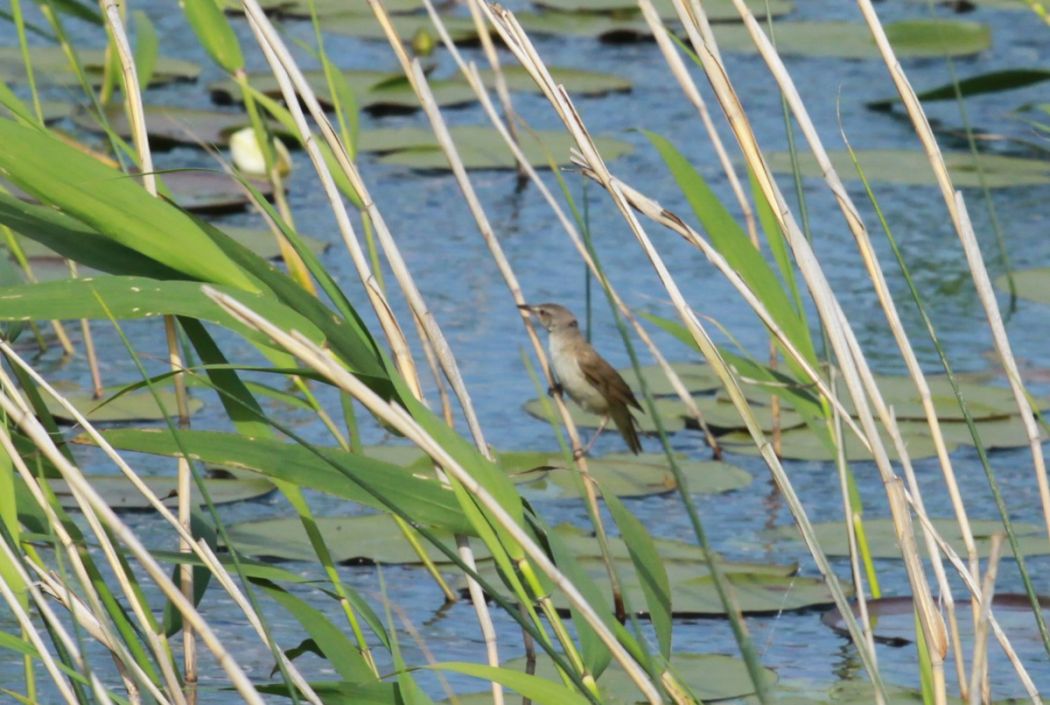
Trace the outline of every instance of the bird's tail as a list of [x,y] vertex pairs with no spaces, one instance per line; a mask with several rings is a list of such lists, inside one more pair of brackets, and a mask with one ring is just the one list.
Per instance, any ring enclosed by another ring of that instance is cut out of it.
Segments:
[[639,454],[642,449],[637,430],[637,423],[626,404],[616,405],[609,413],[621,435],[633,454]]

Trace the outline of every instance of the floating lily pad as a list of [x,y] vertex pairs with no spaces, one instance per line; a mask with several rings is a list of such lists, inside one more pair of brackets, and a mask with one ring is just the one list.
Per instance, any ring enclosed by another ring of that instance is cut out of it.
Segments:
[[651,29],[647,23],[632,13],[624,17],[590,13],[580,13],[546,11],[542,12],[523,12],[515,14],[519,22],[530,35],[573,36],[598,39],[608,43],[629,43],[652,39]]
[[[671,660],[674,668],[695,696],[704,702],[747,695],[754,692],[754,686],[745,663],[736,657],[720,654],[675,653]],[[614,661],[597,680],[605,702],[627,705],[636,701],[637,689],[630,677]],[[535,675],[554,681],[559,679],[557,669],[549,658],[541,655],[535,663]],[[457,701],[471,705],[492,701],[491,691],[477,694],[482,697],[475,701],[470,693],[457,696]],[[503,668],[525,671],[525,658],[518,658],[502,663]],[[763,682],[768,689],[777,682],[777,674],[770,669],[763,669]]]
[[[990,32],[987,26],[978,23],[949,20],[919,19],[886,23],[883,28],[898,58],[940,58],[972,55],[988,49],[991,43]],[[774,22],[773,29],[778,53],[784,56],[828,57],[858,59],[878,58],[879,53],[868,28],[864,24],[847,22],[785,22]],[[739,24],[721,24],[713,27],[716,40],[722,52],[742,52],[751,53],[757,51],[746,28]]]
[[[785,430],[781,435],[781,457],[794,460],[821,461],[830,461],[835,459],[835,453],[817,434],[807,427]],[[936,452],[932,439],[920,428],[902,426],[902,433],[908,432],[903,438],[911,460],[935,456]],[[752,456],[759,455],[759,450],[754,444],[748,432],[735,431],[719,437],[719,444],[728,452]],[[852,432],[847,432],[845,444],[847,461],[872,460],[871,455]],[[888,438],[883,438],[890,460],[899,460],[898,454]],[[947,439],[945,440],[949,453],[957,446]]]
[[[676,400],[656,399],[655,403],[665,431],[670,434],[682,430],[685,426],[682,403]],[[532,399],[523,408],[531,415],[538,419],[560,424],[561,419],[551,400]],[[596,428],[601,422],[601,417],[582,410],[570,400],[566,399],[566,403],[575,424],[581,428]],[[645,412],[632,410],[642,433],[657,433],[656,422]],[[549,418],[544,410],[545,403],[551,406]],[[614,429],[608,432],[615,433]]]
[[[281,256],[280,249],[272,232],[268,230],[257,229],[233,226],[222,226],[221,229],[234,240],[250,249],[258,256],[265,259],[276,259]],[[329,249],[331,243],[307,235],[299,234],[300,238],[308,249],[315,254],[321,254]]]
[[[711,396],[694,399],[705,421],[714,433],[746,429],[746,424],[733,403]],[[775,421],[783,431],[804,426],[804,419],[788,405],[782,405]],[[752,413],[763,430],[769,432],[774,428],[774,415],[771,407],[763,405],[752,405]],[[692,419],[688,419],[687,423],[692,423]],[[683,404],[683,415],[686,410]]]
[[[341,72],[354,93],[359,105],[367,109],[416,109],[420,107],[417,97],[401,74],[370,70],[345,69]],[[570,93],[582,95],[599,95],[611,92],[631,90],[631,82],[613,74],[553,66],[550,70],[556,81],[563,84]],[[460,75],[444,78],[430,78],[429,82],[436,101],[443,107],[476,102],[476,97],[469,85]],[[527,70],[520,66],[503,66],[503,75],[511,92],[540,92]],[[209,90],[215,102],[226,103],[240,101],[240,89],[231,79],[210,84]],[[306,71],[304,75],[324,107],[331,107],[332,100],[322,71]],[[268,74],[252,74],[248,77],[252,87],[271,97],[280,98],[280,89],[274,77]],[[490,87],[495,84],[494,73],[487,68],[479,71],[484,83]]]
[[[1018,296],[1024,299],[1050,305],[1050,266],[1014,271],[1012,275]],[[1003,291],[1009,291],[1009,286],[1006,275],[1001,275],[995,279],[995,286]]]
[[[882,181],[904,185],[936,185],[933,172],[925,153],[919,151],[886,149],[882,150],[860,150],[855,153],[867,179],[873,181]],[[990,154],[978,154],[977,159],[989,188],[1000,188],[1050,184],[1050,161]],[[977,188],[981,186],[973,155],[960,152],[944,152],[943,156],[956,187]],[[859,180],[858,174],[847,151],[835,151],[828,155],[840,178],[844,180]],[[778,173],[792,173],[791,156],[786,152],[773,152],[765,154],[771,169]],[[808,155],[799,155],[799,168],[804,177],[821,177],[821,172],[814,158]]]
[[[33,46],[30,50],[36,80],[43,84],[66,86],[78,86],[78,78],[69,66],[66,56],[59,47],[47,46]],[[154,86],[177,81],[193,81],[200,75],[201,67],[193,62],[167,57],[158,57],[149,85]],[[5,46],[0,48],[0,81],[11,82],[26,82],[26,75],[20,47]],[[101,82],[104,63],[104,54],[103,50],[79,49],[77,53],[89,82],[95,85]]]
[[[600,13],[621,15],[638,13],[638,5],[627,0],[533,0],[534,4],[540,7],[568,13]],[[704,2],[703,8],[709,20],[716,22],[731,22],[740,21],[740,17],[731,0],[709,0]],[[788,13],[794,9],[793,3],[788,0],[771,0],[768,4],[768,11],[774,18]],[[671,0],[654,0],[654,6],[661,17],[674,19],[678,17]],[[747,0],[746,5],[757,15],[764,18],[767,12],[767,4],[762,0]]]
[[[125,476],[109,476],[87,475],[92,487],[98,492],[109,507],[118,510],[142,510],[152,507]],[[217,505],[257,498],[272,492],[275,488],[268,480],[257,478],[239,479],[225,478],[221,479],[205,478],[204,482],[212,502]],[[154,494],[170,509],[178,506],[177,477],[146,476],[141,478]],[[63,507],[74,508],[78,506],[65,480],[56,480],[49,481]],[[192,493],[193,503],[204,506],[205,502],[194,483]]]
[[[369,12],[357,13],[328,14],[324,20],[324,29],[333,33],[348,35],[356,38],[374,40],[386,40],[386,35],[373,14]],[[404,42],[409,42],[419,32],[426,31],[439,42],[438,35],[428,14],[414,14],[412,15],[392,15],[390,19],[395,31]],[[478,34],[473,21],[468,17],[443,17],[443,22],[452,40],[457,44],[478,42]],[[494,34],[495,30],[489,28],[490,33]]]
[[[975,421],[982,446],[987,450],[1013,448],[1027,446],[1029,442],[1025,428],[1019,416],[1006,419],[986,420]],[[973,447],[975,444],[966,424],[962,422],[941,423],[941,431],[947,443]],[[1040,429],[1040,440],[1046,440],[1047,434]]]
[[[465,126],[451,129],[458,153],[467,169],[514,169],[516,164],[512,154],[495,128]],[[570,148],[576,145],[571,136],[562,131],[535,131],[519,134],[520,145],[526,157],[535,168],[549,167],[550,159],[559,164],[568,164]],[[433,140],[431,147],[418,147],[394,152],[380,157],[379,161],[386,164],[403,166],[424,170],[450,170],[445,154]],[[630,153],[633,148],[629,143],[608,137],[597,137],[595,141],[598,149],[607,162]]]
[[[395,563],[415,564],[421,562],[392,517],[386,513],[348,517],[318,517],[315,522],[325,538],[333,559],[338,562]],[[234,524],[228,528],[228,535],[238,550],[255,557],[283,560],[310,560],[315,554],[298,517],[289,517]],[[427,554],[435,562],[448,562],[448,558],[426,541],[420,541]],[[455,546],[451,533],[435,529],[434,533],[449,546]],[[475,556],[480,559],[489,556],[482,544],[475,546]]]
[[[45,123],[51,123],[69,116],[73,110],[71,103],[58,101],[41,101],[41,112]],[[6,106],[0,105],[0,114],[7,116],[14,116]],[[27,101],[26,106],[32,114],[33,109],[30,103]]]
[[[828,605],[834,601],[823,580],[817,578],[760,573],[726,571],[726,577],[731,584],[740,609],[744,614],[753,615],[769,614]],[[668,566],[669,578],[673,586],[671,607],[674,617],[710,617],[725,616],[725,611],[711,577],[699,564],[686,566]],[[641,583],[633,571],[625,569],[620,571],[625,598],[639,616],[647,616],[646,602]],[[599,561],[581,562],[584,567],[594,566],[592,577],[603,594],[610,595],[603,567]],[[559,591],[551,596],[557,609],[568,612],[569,603]]]
[[[240,184],[227,174],[211,171],[176,171],[163,174],[163,180],[170,191],[175,202],[188,210],[215,214],[243,210],[250,204],[250,199],[242,190]],[[251,179],[253,186],[266,197],[272,197],[273,191],[269,182]]]
[[[165,419],[165,414],[149,389],[140,389],[125,393],[103,404],[122,388],[117,386],[104,388],[102,399],[95,399],[90,391],[68,383],[57,383],[53,385],[60,394],[91,422],[159,421]],[[168,416],[178,415],[174,391],[165,389],[156,389],[155,392]],[[69,413],[47,394],[43,398],[48,409],[57,420],[74,422]],[[188,401],[188,409],[191,415],[199,411],[203,406],[202,400],[190,397]]]
[[[248,115],[243,112],[227,112],[170,106],[146,105],[144,109],[146,125],[152,147],[161,148],[177,145],[200,146],[216,145],[225,147],[231,133],[251,125]],[[123,106],[114,106],[105,111],[110,128],[126,139],[130,138],[131,132]],[[104,132],[95,117],[85,111],[79,111],[74,117],[74,122],[83,129],[99,133]],[[284,131],[272,124],[270,128],[279,134]]]
[[[348,12],[369,13],[369,5],[363,0],[311,0],[264,0],[260,5],[265,12],[291,18],[311,18],[311,4],[321,18],[333,14],[344,14]],[[422,10],[422,3],[417,0],[384,0],[383,7],[388,13],[403,13]],[[221,0],[221,4],[228,13],[242,14],[242,4],[237,0]],[[442,2],[434,4],[440,6]]]
[[[864,518],[863,525],[872,555],[876,558],[900,558],[900,553],[892,520],[884,518]],[[1026,556],[1045,555],[1050,554],[1050,544],[1045,535],[1045,528],[1035,523],[1011,522],[1022,552]],[[842,522],[821,522],[813,525],[817,538],[824,551],[830,556],[848,556],[848,538]],[[970,524],[978,551],[981,556],[987,556],[992,534],[1003,532],[1002,523],[996,520],[971,520]],[[954,519],[933,519],[932,523],[944,539],[961,555],[966,555],[961,533]],[[797,529],[793,526],[782,526],[766,532],[767,536],[776,539],[799,540]],[[1007,548],[1003,554],[1005,558],[1011,554]],[[919,527],[918,522],[913,520],[917,533]],[[920,541],[919,546],[923,547],[924,543]]]
[[[619,497],[633,497],[670,492],[676,488],[675,478],[668,467],[666,457],[661,454],[636,455],[621,453],[588,459],[588,468],[591,475],[605,490]],[[501,466],[513,473],[541,466],[547,472],[521,487],[522,493],[546,499],[558,499],[578,496],[578,483],[573,474],[577,471],[565,465],[564,459],[547,454],[534,453],[500,453],[499,460]],[[691,493],[722,493],[750,485],[752,478],[746,471],[724,462],[694,460],[678,455],[676,460]]]
[[[677,374],[688,392],[695,393],[709,392],[721,388],[721,383],[718,377],[709,365],[698,363],[672,363],[671,366]],[[641,375],[645,382],[649,392],[655,396],[672,396],[677,394],[659,365],[641,366]],[[641,385],[632,367],[618,370],[632,389],[640,390]]]

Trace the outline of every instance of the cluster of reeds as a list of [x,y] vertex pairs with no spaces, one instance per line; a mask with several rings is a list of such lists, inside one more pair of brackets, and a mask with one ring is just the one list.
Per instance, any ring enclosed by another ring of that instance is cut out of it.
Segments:
[[[322,489],[392,514],[407,537],[434,543],[463,574],[485,643],[486,664],[435,662],[428,666],[491,680],[493,703],[505,702],[504,687],[541,703],[596,703],[627,696],[652,703],[696,701],[673,664],[670,607],[674,591],[643,523],[589,475],[586,456],[574,460],[616,598],[609,605],[495,463],[451,347],[416,284],[355,160],[356,116],[351,94],[317,36],[317,51],[337,107],[333,125],[272,22],[255,0],[243,0],[244,19],[282,89],[283,105],[250,86],[238,38],[215,0],[183,0],[185,15],[212,59],[239,83],[277,195],[282,179],[264,117],[294,133],[318,177],[368,301],[352,302],[296,233],[287,201],[270,204],[242,178],[280,242],[288,273],[277,271],[216,229],[163,199],[163,174],[154,174],[143,113],[138,65],[126,37],[123,7],[107,0],[101,6],[121,94],[134,137],[130,146],[110,131],[114,155],[141,185],[47,131],[35,98],[30,108],[4,88],[0,99],[16,118],[0,120],[0,172],[41,203],[35,206],[0,197],[0,222],[45,243],[73,261],[104,265],[118,280],[72,285],[50,318],[121,320],[163,313],[182,423],[169,428],[179,451],[179,507],[171,512],[106,438],[7,343],[0,343],[9,370],[1,373],[0,592],[21,634],[0,634],[0,645],[24,654],[25,686],[19,693],[1,683],[2,692],[22,702],[193,703],[200,659],[209,658],[244,702],[262,703],[260,690],[196,607],[203,589],[224,591],[277,664],[275,692],[305,702],[428,702],[401,655],[395,626],[341,579],[302,490]],[[688,42],[675,42],[649,0],[638,3],[669,69],[715,146],[745,223],[735,224],[693,167],[665,138],[647,134],[698,216],[667,211],[627,174],[608,168],[567,92],[558,86],[513,13],[497,5],[468,0],[474,22],[493,27],[500,42],[532,77],[576,144],[573,160],[583,176],[599,185],[625,220],[679,316],[671,327],[709,362],[742,417],[840,610],[879,704],[887,701],[865,603],[873,573],[864,551],[864,524],[843,452],[837,458],[859,618],[819,543],[771,437],[761,428],[741,387],[741,369],[715,345],[706,318],[681,293],[649,231],[665,227],[704,253],[769,330],[772,355],[798,384],[778,391],[839,449],[852,434],[870,451],[884,486],[914,602],[925,698],[947,703],[946,669],[953,668],[971,703],[986,695],[986,651],[993,636],[1009,655],[1013,650],[991,607],[1000,544],[983,570],[925,376],[872,247],[870,230],[835,170],[771,38],[742,0],[736,7],[839,207],[923,406],[948,495],[968,551],[958,556],[929,519],[896,419],[792,209],[772,174],[724,64],[700,1],[674,0]],[[190,377],[216,391],[238,433],[250,438],[300,441],[316,456],[317,474],[272,476],[299,515],[346,623],[330,625],[292,589],[290,574],[241,557],[229,540],[225,557],[214,550],[225,532],[178,427],[185,423],[185,380]],[[335,460],[266,413],[241,376],[250,367],[228,359],[202,320],[237,331],[309,398],[311,385],[331,385],[345,398],[346,434],[327,409],[315,409],[340,446],[356,451],[354,403],[423,450],[434,461],[438,488],[368,458]],[[934,171],[947,214],[955,228],[1030,443],[1033,481],[1050,532],[1050,493],[1035,414],[1026,394],[961,194],[954,188],[932,131],[869,0],[857,3]],[[452,42],[430,0],[423,0],[439,35],[528,180],[542,195],[625,325],[624,342],[641,341],[702,426],[691,396],[596,257],[577,220],[522,156],[510,95],[499,80],[494,103],[475,66]],[[179,553],[155,556],[91,485],[43,403],[41,395],[53,397],[167,522]],[[368,0],[452,168],[457,184],[516,305],[526,301],[417,60],[407,54],[380,0]],[[681,475],[677,488],[762,703],[772,701],[754,645]],[[268,628],[260,600],[274,599],[300,621],[341,682],[324,688],[314,685]],[[645,606],[624,604],[616,562],[608,559],[602,499],[643,581]],[[558,680],[500,667],[508,644],[546,654],[558,667]],[[974,642],[960,641],[950,575],[962,578],[978,625]],[[612,659],[631,678],[637,694],[607,693],[596,679]],[[56,501],[50,481],[64,480],[83,520],[75,521]],[[498,568],[499,583],[480,575],[473,550],[482,544]],[[582,446],[568,409],[557,395],[553,400],[573,450]],[[411,322],[394,316],[385,286],[396,287],[409,304]],[[544,346],[527,318],[521,320],[545,376],[550,376]],[[708,107],[687,65],[698,64],[718,103]],[[490,610],[504,610],[521,632],[497,635]],[[999,501],[1006,540],[1026,577],[1006,507]],[[432,373],[441,392],[438,408],[423,397],[421,377]],[[502,59],[488,31],[480,31],[485,59],[497,70]],[[1034,586],[1024,580],[1048,655],[1050,646]],[[193,485],[205,498],[207,531],[197,522],[190,498]],[[1016,674],[1034,703],[1040,698],[1021,661],[1013,658]],[[651,618],[655,648],[633,616],[644,608]],[[410,348],[408,326],[423,340],[425,368]],[[41,10],[64,41],[61,16],[46,2]],[[573,624],[555,608],[552,591],[565,594]],[[367,331],[357,313],[370,306],[380,325]],[[818,356],[811,326],[827,337],[827,360]],[[759,227],[764,230],[776,269],[759,253]],[[818,320],[806,322],[800,292],[812,301]],[[715,123],[723,118],[735,142],[723,145]],[[377,280],[380,256],[394,275],[384,286]],[[14,23],[27,46],[18,0],[12,0]],[[459,411],[469,432],[464,438],[449,425]],[[753,188],[747,189],[733,158],[741,158]],[[665,435],[661,435],[671,471],[679,473]],[[434,535],[437,528],[455,535],[454,546]],[[146,377],[150,390],[169,380]],[[993,489],[996,476],[981,454]],[[77,48],[64,42],[75,67]],[[45,677],[47,697],[34,685]]]

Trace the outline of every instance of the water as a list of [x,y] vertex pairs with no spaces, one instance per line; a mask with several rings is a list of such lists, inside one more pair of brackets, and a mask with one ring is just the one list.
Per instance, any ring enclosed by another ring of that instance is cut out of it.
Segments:
[[[454,349],[491,445],[508,449],[554,448],[548,427],[524,415],[520,405],[536,394],[519,358],[527,344],[515,308],[450,175],[419,175],[364,158],[360,166],[418,284]],[[536,46],[547,63],[618,72],[634,81],[633,92],[576,101],[592,133],[609,133],[635,144],[635,153],[612,164],[614,173],[671,209],[688,216],[688,208],[658,157],[635,128],[645,127],[671,138],[731,205],[731,196],[702,128],[669,76],[654,44],[611,46],[587,40],[536,39]],[[991,342],[956,238],[936,189],[877,184],[877,193],[956,370],[987,369]],[[583,267],[534,187],[516,192],[512,173],[480,172],[470,176],[529,300],[562,302],[583,315]],[[837,112],[854,147],[919,148],[906,119],[867,111],[862,102],[894,92],[880,61],[788,59],[788,67],[828,149],[839,148]],[[424,645],[442,660],[483,661],[483,646],[469,603],[441,611],[441,594],[418,568],[341,567],[342,578],[381,607],[384,592],[391,605],[407,663],[426,663]],[[849,233],[821,183],[806,181],[805,189],[815,250],[869,359],[881,373],[903,373]],[[696,500],[714,546],[733,559],[799,561],[801,575],[818,574],[801,546],[769,545],[758,532],[792,520],[760,460],[733,457],[756,478],[749,489]],[[782,681],[828,683],[859,670],[854,649],[809,611],[747,620],[765,665],[776,669]],[[587,190],[595,244],[618,292],[635,308],[673,318],[673,309],[606,195],[570,172],[566,176],[579,203]],[[696,312],[717,319],[752,352],[764,351],[766,337],[759,324],[701,254],[672,235],[645,224]],[[959,77],[1002,68],[1046,66],[1050,55],[1045,29],[1024,13],[982,11],[966,17],[990,24],[994,47],[977,58],[956,60]],[[1014,267],[1040,266],[1050,260],[1046,204],[1050,187],[998,190],[991,194]],[[361,288],[342,246],[332,217],[303,155],[297,153],[289,198],[300,229],[335,243],[324,261],[371,325]],[[779,96],[758,57],[728,55],[728,69],[765,150],[786,148]],[[168,3],[151,1],[143,6],[158,29],[163,53],[197,61],[207,67],[199,82],[150,92],[149,102],[206,107],[206,83],[224,77],[186,37],[182,16]],[[249,630],[232,604],[213,589],[201,610],[253,680],[268,681],[273,658]],[[1029,454],[1021,448],[991,455],[1014,521],[1040,521]],[[866,221],[925,370],[937,372],[937,356],[912,308],[904,305],[907,293],[861,187],[847,185]],[[813,521],[838,519],[842,501],[829,464],[792,462],[786,468]],[[1006,323],[1015,352],[1037,371],[1050,367],[1045,341],[1050,308],[1021,301]],[[1047,88],[1036,87],[967,102],[971,124],[1019,136],[1027,131],[1007,114],[1013,106],[1047,99]],[[628,505],[657,536],[688,539],[692,534],[676,495],[629,500]],[[675,650],[734,653],[736,643],[722,620],[676,620]],[[961,448],[952,457],[974,517],[996,516],[975,452]],[[341,66],[394,68],[387,46],[330,35],[326,47]],[[596,293],[592,332],[596,346],[618,367],[628,363],[607,308]],[[291,513],[283,499],[272,496],[219,509],[227,523]],[[966,195],[992,276],[1002,272],[982,195],[975,191]],[[932,515],[947,516],[950,510],[935,461],[919,461],[915,467]],[[889,682],[917,685],[912,651],[879,646],[879,658]],[[114,335],[99,336],[106,379],[133,380],[137,374]],[[855,469],[867,509],[872,516],[886,516],[885,496],[874,466],[860,462]],[[815,0],[801,4],[791,19],[860,19],[850,3]],[[158,371],[163,369],[164,346],[155,326],[128,325],[140,354]],[[558,128],[554,114],[540,97],[515,95],[515,108],[536,128]],[[908,61],[904,66],[919,89],[942,84],[948,77],[941,61]],[[168,547],[170,535],[153,515],[129,513],[124,520],[149,543]],[[269,607],[264,611],[279,642],[289,648],[302,640],[301,628],[286,613]],[[281,419],[315,442],[329,442],[324,430],[303,412],[271,406]],[[156,156],[158,168],[213,165],[207,156],[182,147]],[[900,562],[879,561],[880,578],[888,595],[908,594]],[[52,353],[37,362],[56,377],[87,381],[82,359],[60,365]],[[1024,655],[1031,674],[1043,690],[1050,688],[1050,665],[1036,643]],[[579,504],[560,502],[539,506],[548,520],[587,523]],[[898,1],[878,6],[884,21],[929,14],[925,4]],[[515,625],[496,611],[503,657],[521,655]],[[230,429],[218,403],[211,399],[194,426],[209,429]],[[709,453],[697,434],[686,431],[671,438],[675,448],[698,458]],[[1037,590],[1050,593],[1050,560],[1042,556],[1027,561]],[[997,696],[1020,694],[1010,670],[993,660]],[[262,362],[250,347],[230,336],[221,337],[231,360]],[[297,662],[311,678],[334,679],[327,663],[308,654]],[[423,115],[364,118],[364,126],[424,125]],[[997,592],[1017,592],[1021,582],[1012,560],[1003,563]],[[0,683],[20,683],[19,663],[7,651],[0,659]],[[954,103],[927,105],[932,120],[961,124]],[[451,124],[475,124],[484,120],[479,108],[445,111]],[[316,514],[346,514],[345,503],[312,494]],[[691,353],[665,335],[653,335],[672,359],[688,359]],[[288,37],[313,41],[308,23],[287,22]],[[223,683],[214,663],[204,658],[202,685]],[[596,454],[621,450],[619,438],[607,433],[596,446]],[[315,606],[340,620],[334,603],[302,590]],[[221,218],[220,224],[259,226],[257,217],[246,214]],[[71,25],[75,37],[95,46],[101,39],[85,26]],[[367,423],[362,432],[369,443],[388,440],[381,429]],[[228,702],[228,693],[204,688],[203,703]],[[429,692],[440,697],[439,683],[430,675],[419,676]],[[452,73],[451,61],[439,51],[437,74]],[[245,48],[254,45],[242,21],[234,21]],[[693,72],[712,110],[716,110],[701,73]],[[315,568],[289,563],[289,569],[320,577]],[[258,53],[248,53],[252,70],[265,67]],[[334,396],[320,389],[320,399],[338,409]],[[845,560],[834,562],[839,576],[849,575]],[[405,305],[394,295],[394,307],[405,321]],[[3,613],[0,626],[13,632],[10,616]],[[793,187],[781,182],[793,202]],[[87,463],[98,456],[83,450]]]

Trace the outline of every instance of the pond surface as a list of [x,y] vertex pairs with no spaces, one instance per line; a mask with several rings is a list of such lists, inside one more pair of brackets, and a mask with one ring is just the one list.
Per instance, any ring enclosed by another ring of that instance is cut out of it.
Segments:
[[[520,359],[527,342],[512,301],[450,176],[381,165],[365,157],[361,169],[425,297],[453,347],[491,444],[502,449],[556,449],[549,427],[523,413],[522,405],[536,394]],[[656,153],[634,128],[650,129],[671,139],[715,187],[728,206],[733,201],[705,135],[652,43],[609,45],[586,39],[538,38],[535,43],[547,63],[617,73],[633,82],[633,91],[577,101],[590,130],[634,143],[634,153],[611,164],[615,174],[684,216],[689,209]],[[958,243],[936,189],[878,183],[877,193],[956,371],[989,370],[990,339]],[[562,302],[583,316],[585,293],[583,266],[534,187],[518,191],[511,172],[474,172],[473,181],[529,300]],[[894,92],[879,61],[794,58],[787,64],[828,148],[839,148],[837,117],[856,148],[919,148],[904,117],[865,110],[863,103]],[[343,579],[380,603],[381,590],[417,633],[401,628],[402,646],[408,663],[426,663],[424,646],[443,660],[483,661],[483,646],[469,603],[440,612],[441,595],[419,568],[342,567]],[[880,373],[904,373],[848,232],[821,183],[803,183],[814,246],[866,353]],[[768,543],[760,532],[792,521],[763,464],[753,457],[729,457],[756,477],[750,488],[696,499],[714,546],[730,558],[800,562],[802,576],[818,574],[801,544]],[[777,670],[781,680],[826,685],[862,670],[851,645],[822,624],[816,611],[748,619],[764,664]],[[993,190],[990,205],[976,189],[966,195],[992,276],[1004,272],[994,241],[988,205],[995,206],[1013,268],[1050,265],[1050,186]],[[673,310],[627,228],[604,194],[569,172],[568,181],[578,201],[588,198],[590,224],[603,264],[621,295],[636,309],[673,317]],[[703,256],[672,235],[653,226],[650,231],[694,310],[719,321],[751,352],[761,357],[767,345],[763,329]],[[1049,30],[1025,12],[981,10],[965,16],[991,26],[993,49],[954,63],[960,77],[994,69],[1050,66]],[[360,286],[305,157],[297,153],[289,200],[301,231],[334,243],[324,260],[371,324]],[[179,12],[169,2],[143,4],[160,34],[162,52],[206,66],[198,82],[149,92],[154,104],[209,107],[205,84],[224,77],[192,42]],[[787,148],[780,100],[761,61],[755,56],[728,55],[727,67],[765,149]],[[1006,323],[1016,353],[1031,371],[1031,392],[1048,393],[1050,308],[1020,300]],[[268,681],[273,658],[245,626],[236,609],[215,591],[203,605],[203,613],[254,680]],[[993,453],[992,461],[1014,521],[1041,521],[1028,451],[1018,449]],[[813,521],[838,519],[843,511],[836,478],[829,462],[788,462],[786,468]],[[1008,112],[1023,103],[1049,100],[1046,85],[969,101],[966,107],[971,125],[1016,136],[1030,135]],[[675,494],[628,500],[628,506],[656,536],[690,540],[692,530]],[[675,621],[674,650],[735,653],[735,643],[724,620],[696,619]],[[388,46],[330,34],[326,48],[342,67],[395,69]],[[952,456],[973,517],[996,517],[975,451],[964,447]],[[607,308],[596,290],[591,331],[596,345],[618,368],[629,364]],[[918,686],[913,647],[879,647],[884,678],[899,685]],[[116,335],[98,334],[108,384],[137,377]],[[292,514],[284,500],[274,496],[221,508],[227,522]],[[831,0],[806,0],[791,19],[860,21],[855,5]],[[938,466],[927,459],[915,464],[931,515],[950,514]],[[887,515],[882,484],[870,462],[853,467],[871,516]],[[901,312],[926,371],[939,372],[937,357],[913,309],[901,303]],[[539,96],[515,94],[515,107],[534,128],[558,128],[556,118]],[[163,342],[155,323],[129,325],[138,351],[162,369]],[[949,79],[944,60],[916,60],[904,65],[917,88],[937,86]],[[954,15],[918,2],[891,0],[878,5],[883,20]],[[178,148],[157,156],[158,168],[213,167],[207,156],[194,149]],[[330,442],[323,428],[303,411],[273,407],[289,425],[315,442]],[[1050,666],[1038,643],[1026,643],[1022,654],[1037,685],[1050,691]],[[547,519],[587,525],[582,504],[559,500],[538,506]],[[150,514],[127,514],[124,519],[150,542],[168,546],[168,531]],[[907,583],[899,561],[877,562],[885,595],[908,594]],[[993,693],[1000,697],[1022,694],[1007,666],[993,647]],[[302,639],[300,626],[281,611],[270,610],[271,626],[281,643],[292,647]],[[51,353],[38,363],[57,377],[87,382],[83,359],[60,365]],[[872,235],[894,291],[902,303],[908,296],[883,237]],[[520,638],[512,622],[496,611],[504,657],[521,656]],[[696,431],[674,434],[673,448],[696,458],[711,453]],[[218,402],[211,398],[193,424],[204,429],[229,429]],[[1037,590],[1050,594],[1050,558],[1037,556],[1028,562]],[[422,114],[364,118],[364,126],[424,125]],[[946,125],[962,125],[955,103],[929,104],[930,117]],[[997,592],[1021,591],[1017,567],[1008,559],[1001,568]],[[320,495],[311,497],[318,515],[356,513],[347,504]],[[0,656],[0,682],[20,682],[20,664],[6,652]],[[451,124],[477,124],[485,119],[479,108],[446,110]],[[862,188],[853,182],[849,189],[874,234],[878,228]],[[664,335],[655,336],[670,359],[692,359],[691,352]],[[287,36],[312,43],[312,30],[306,22],[286,22]],[[259,359],[243,342],[226,338],[229,358]],[[597,443],[594,454],[622,451],[621,439],[609,432]],[[299,662],[313,678],[331,678],[309,654]],[[262,226],[256,215],[222,217],[220,224]],[[382,429],[370,424],[363,431],[366,444],[388,440]],[[228,703],[228,692],[205,689],[202,703]],[[83,26],[70,25],[86,44],[98,45],[99,37]],[[440,50],[432,59],[447,76],[454,66]],[[215,683],[221,673],[206,661],[203,684]],[[169,469],[166,463],[137,456],[143,468]],[[420,676],[433,696],[444,697],[434,678]],[[292,563],[286,568],[319,577],[317,568]],[[242,21],[237,21],[243,47],[254,44]],[[835,560],[840,577],[848,577],[848,562]],[[964,142],[943,137],[945,147],[965,148]],[[321,399],[336,409],[335,397],[321,389]],[[313,602],[336,617],[332,602]],[[263,70],[261,56],[251,56],[252,69]],[[657,441],[645,439],[647,450],[658,451]],[[702,74],[693,72],[710,100]]]

